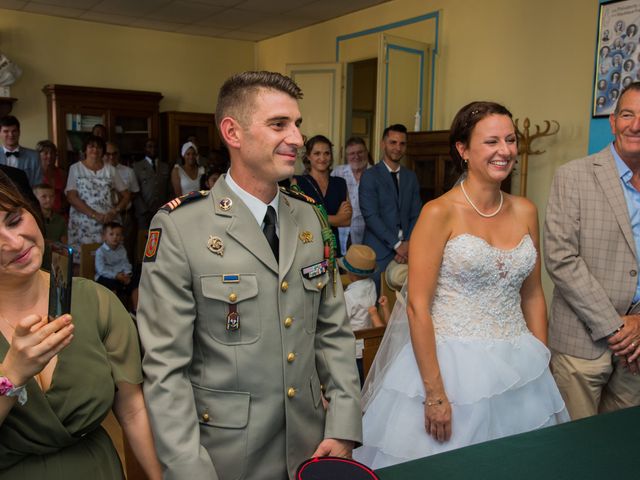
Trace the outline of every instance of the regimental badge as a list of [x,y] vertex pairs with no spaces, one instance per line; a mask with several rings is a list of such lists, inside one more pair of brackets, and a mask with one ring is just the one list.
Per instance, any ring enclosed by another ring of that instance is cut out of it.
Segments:
[[162,232],[162,228],[157,228],[155,229],[151,229],[149,232],[144,255],[143,262],[155,262],[160,241]]
[[237,304],[229,304],[229,310],[226,321],[226,331],[235,331],[239,330],[240,326],[240,317],[237,311]]
[[224,247],[223,242],[221,238],[216,236],[210,236],[207,243],[207,246],[210,251],[218,255],[223,256],[224,252]]
[[328,260],[324,260],[320,262],[306,267],[301,269],[302,274],[305,278],[309,279],[320,276],[327,272],[328,264]]
[[224,211],[228,211],[231,207],[233,202],[230,198],[226,197],[224,197],[219,201],[219,205],[220,209]]
[[313,242],[313,234],[309,231],[303,231],[299,236],[300,240],[305,244]]

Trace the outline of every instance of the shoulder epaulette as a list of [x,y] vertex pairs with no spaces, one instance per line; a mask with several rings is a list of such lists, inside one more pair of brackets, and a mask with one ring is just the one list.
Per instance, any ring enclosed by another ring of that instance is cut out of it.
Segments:
[[170,213],[175,210],[179,207],[188,203],[204,198],[209,194],[209,190],[203,190],[199,191],[194,191],[173,199],[165,204],[159,209]]
[[280,192],[285,194],[291,197],[305,202],[314,205],[316,205],[317,202],[311,197],[299,190],[299,187],[295,186],[290,187],[292,188],[280,187]]

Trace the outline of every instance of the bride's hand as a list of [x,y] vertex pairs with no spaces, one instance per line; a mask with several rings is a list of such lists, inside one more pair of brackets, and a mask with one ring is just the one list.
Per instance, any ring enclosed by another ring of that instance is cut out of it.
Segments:
[[444,442],[449,440],[451,436],[451,406],[448,400],[445,396],[435,397],[425,399],[424,405],[425,431],[429,435],[439,442]]

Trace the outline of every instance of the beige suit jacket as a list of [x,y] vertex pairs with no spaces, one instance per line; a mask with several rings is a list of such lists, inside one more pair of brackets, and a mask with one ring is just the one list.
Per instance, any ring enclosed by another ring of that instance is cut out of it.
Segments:
[[557,170],[552,186],[547,207],[543,239],[546,268],[555,285],[551,307],[549,330],[549,347],[556,351],[585,359],[598,359],[607,349],[607,337],[622,325],[621,316],[627,313],[631,307],[637,284],[638,264],[626,201],[613,155],[608,145],[604,150],[590,156],[567,163]]
[[[206,197],[181,206],[170,213],[162,210],[154,217],[150,229],[162,229],[155,260],[143,263],[138,321],[145,354],[143,362],[145,377],[144,390],[159,455],[168,479],[292,479],[299,463],[310,456],[324,437],[361,441],[361,420],[358,376],[355,365],[355,343],[346,314],[342,289],[338,279],[335,297],[327,272],[307,279],[301,270],[324,260],[320,224],[310,204],[280,194],[279,206],[280,261],[278,265],[254,216],[221,178]],[[240,319],[239,330],[226,330],[230,304],[234,304]],[[209,237],[218,237],[224,248],[208,249]],[[321,388],[330,404],[326,413],[321,402]],[[225,274],[239,274],[238,283],[226,281]],[[225,210],[225,199],[231,199],[231,207]]]

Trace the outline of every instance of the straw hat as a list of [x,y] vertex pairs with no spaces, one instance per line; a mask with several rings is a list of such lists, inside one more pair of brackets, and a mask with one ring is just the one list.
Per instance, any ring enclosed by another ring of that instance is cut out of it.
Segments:
[[364,276],[369,276],[375,273],[376,267],[376,255],[373,249],[365,245],[354,244],[349,247],[346,253],[346,255],[338,260],[340,267],[353,274]]
[[408,273],[408,265],[399,263],[394,260],[392,260],[388,265],[385,271],[385,278],[388,285],[392,289],[397,291],[401,290],[403,285],[406,280]]

